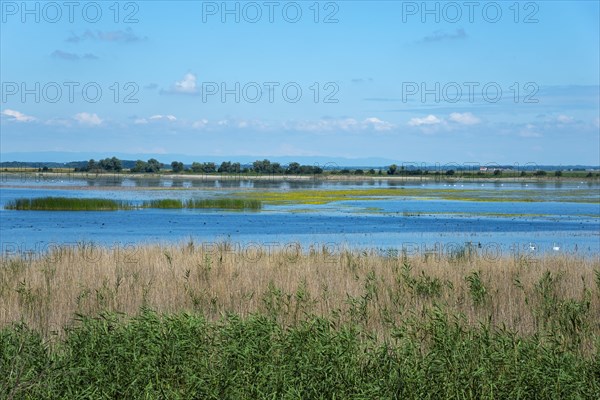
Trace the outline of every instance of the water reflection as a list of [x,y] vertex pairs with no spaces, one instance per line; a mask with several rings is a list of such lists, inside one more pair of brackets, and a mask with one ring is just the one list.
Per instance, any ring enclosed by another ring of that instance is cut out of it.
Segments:
[[416,179],[388,179],[384,177],[377,177],[373,179],[358,179],[354,177],[330,176],[317,177],[279,176],[263,176],[249,179],[248,175],[228,176],[183,176],[179,177],[155,175],[137,176],[126,174],[100,174],[52,176],[30,174],[26,176],[17,174],[2,174],[0,185],[12,186],[55,187],[71,187],[84,186],[97,188],[102,187],[147,188],[185,188],[230,190],[241,189],[286,190],[304,190],[317,189],[321,190],[379,188],[423,188],[428,189],[449,188],[505,190],[529,191],[534,190],[547,191],[549,195],[574,190],[587,190],[596,196],[600,193],[600,182],[591,180],[585,181],[566,180],[562,181],[485,180],[447,179],[422,180]]

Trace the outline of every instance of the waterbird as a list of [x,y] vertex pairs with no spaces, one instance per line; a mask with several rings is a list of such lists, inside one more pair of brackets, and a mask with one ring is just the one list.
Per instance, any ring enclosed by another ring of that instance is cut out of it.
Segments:
[[536,246],[534,244],[530,243],[529,244],[529,249],[530,251],[534,251],[536,250]]
[[560,249],[559,245],[555,243],[554,242],[552,249],[555,251],[559,251]]

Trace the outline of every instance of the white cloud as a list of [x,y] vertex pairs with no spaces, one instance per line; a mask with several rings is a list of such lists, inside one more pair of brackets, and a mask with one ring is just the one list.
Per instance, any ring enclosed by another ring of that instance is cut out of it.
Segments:
[[558,122],[561,123],[565,124],[573,122],[574,120],[572,117],[565,115],[562,114],[558,116],[557,119]]
[[171,121],[175,121],[177,118],[175,116],[171,115],[154,115],[149,118],[151,120],[163,120],[165,119]]
[[524,128],[519,131],[519,135],[522,137],[531,138],[538,138],[544,136],[539,132],[538,132],[536,127],[532,124],[526,124]]
[[412,118],[408,123],[408,125],[413,126],[422,126],[437,125],[442,123],[443,121],[434,115],[429,115],[423,118]]
[[18,111],[13,110],[9,109],[5,109],[1,114],[11,118],[9,119],[14,121],[21,122],[30,122],[35,120],[36,118],[24,114]]
[[462,113],[458,113],[454,112],[456,113],[451,113],[449,119],[450,121],[464,125],[474,125],[480,123],[480,119],[476,117],[471,113],[470,112]]
[[371,117],[364,120],[364,123],[368,125],[372,126],[373,129],[377,131],[388,131],[394,128],[394,125],[388,122],[379,119],[375,117]]
[[207,126],[209,122],[207,119],[203,119],[201,120],[195,121],[192,123],[192,127],[196,129],[201,129]]
[[139,118],[134,120],[134,124],[146,124],[148,123],[147,119],[143,118]]
[[196,84],[197,78],[193,73],[187,73],[181,81],[176,81],[173,88],[173,92],[182,93],[192,94],[197,92],[197,88]]
[[101,124],[103,121],[97,114],[93,113],[82,112],[75,115],[73,118],[80,123],[86,125],[96,126]]
[[358,129],[360,128],[359,124],[357,120],[353,118],[346,118],[346,119],[327,121],[326,121],[325,125],[330,125],[331,129],[338,129],[347,131],[348,130],[353,130]]
[[348,131],[353,132],[369,130],[382,131],[387,131],[392,129],[396,126],[391,123],[382,120],[375,117],[370,117],[360,121],[353,118],[333,119],[326,119],[307,121],[289,121],[283,123],[283,129],[310,132]]

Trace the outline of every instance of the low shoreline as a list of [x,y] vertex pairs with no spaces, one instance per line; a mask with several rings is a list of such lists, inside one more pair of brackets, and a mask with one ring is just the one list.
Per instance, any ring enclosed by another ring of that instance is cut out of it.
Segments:
[[499,177],[495,176],[486,177],[476,176],[462,176],[458,173],[452,176],[431,174],[414,176],[366,175],[346,175],[330,174],[304,175],[269,174],[218,174],[183,174],[161,173],[157,174],[139,173],[100,173],[70,172],[2,171],[0,175],[0,187],[7,179],[38,180],[61,179],[83,179],[92,180],[99,179],[106,180],[110,179],[119,180],[129,179],[148,180],[158,179],[171,180],[214,181],[224,180],[230,181],[303,181],[358,182],[380,181],[415,182],[423,181],[428,182],[472,182],[476,183],[495,182],[509,182],[513,181],[526,183],[547,182],[581,181],[586,182],[600,182],[600,177],[575,177],[563,176],[559,177],[551,176],[538,177],[530,176],[503,176]]

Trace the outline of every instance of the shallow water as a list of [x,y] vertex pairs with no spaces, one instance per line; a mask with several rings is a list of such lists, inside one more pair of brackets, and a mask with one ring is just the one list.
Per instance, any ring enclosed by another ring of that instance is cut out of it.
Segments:
[[[435,249],[453,249],[471,243],[478,250],[503,254],[526,252],[573,252],[595,256],[600,255],[600,202],[582,203],[556,201],[522,202],[505,201],[499,202],[455,201],[438,199],[426,200],[397,197],[385,197],[377,200],[342,201],[320,205],[265,205],[261,212],[228,212],[212,210],[165,210],[153,209],[109,212],[57,212],[0,210],[0,229],[3,252],[40,251],[56,244],[66,245],[84,241],[110,245],[122,245],[152,242],[181,242],[191,240],[207,243],[226,241],[242,246],[283,247],[291,241],[305,246],[326,244],[330,248],[353,247],[391,248],[425,252]],[[500,192],[520,190],[527,195],[534,191],[545,200],[560,198],[560,193],[577,190],[595,200],[600,192],[600,185],[575,182],[434,182],[400,182],[384,180],[376,182],[288,181],[194,181],[162,179],[122,179],[111,182],[94,180],[93,190],[89,190],[85,180],[60,181],[42,180],[35,182],[13,178],[0,181],[0,206],[13,199],[52,196],[96,198],[137,201],[161,198],[203,198],[244,190],[326,190],[359,188],[420,187],[431,189],[454,187]]]

